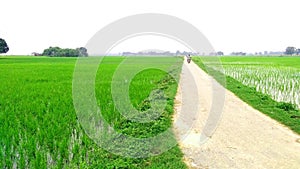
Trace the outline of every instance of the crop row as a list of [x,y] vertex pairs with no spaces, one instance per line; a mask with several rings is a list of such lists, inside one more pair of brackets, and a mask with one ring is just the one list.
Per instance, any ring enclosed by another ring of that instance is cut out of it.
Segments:
[[259,92],[266,94],[276,101],[290,103],[300,108],[300,70],[296,68],[291,67],[268,65],[251,64],[243,63],[238,64],[224,64],[222,70],[219,67],[218,69],[226,75],[231,77],[239,81],[243,84],[247,86],[255,88]]

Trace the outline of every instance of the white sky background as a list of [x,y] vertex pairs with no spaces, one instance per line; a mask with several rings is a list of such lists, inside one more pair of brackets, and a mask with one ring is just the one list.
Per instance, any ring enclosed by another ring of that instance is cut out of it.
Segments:
[[117,54],[121,51],[126,52],[135,52],[135,53],[147,50],[153,51],[160,50],[166,51],[170,51],[174,53],[179,49],[182,53],[184,51],[191,52],[191,50],[187,47],[180,43],[172,39],[163,36],[153,35],[144,35],[140,36],[136,36],[125,40],[113,48],[108,52],[112,54]]
[[[300,5],[300,0],[188,0],[153,0],[149,1],[143,0],[111,0],[107,1],[93,0],[0,0],[0,37],[5,39],[10,47],[10,51],[6,54],[30,54],[33,52],[41,52],[50,46],[57,46],[65,48],[74,48],[86,45],[87,41],[98,31],[105,26],[123,17],[143,13],[159,13],[171,15],[178,17],[192,24],[200,30],[208,39],[212,44],[216,51],[224,51],[226,54],[234,51],[252,52],[267,51],[282,51],[288,46],[294,46],[300,48],[300,22],[299,17]],[[120,50],[133,51],[156,48],[153,44],[159,44],[162,50],[167,50],[174,51],[181,47],[172,43],[162,43],[166,41],[146,40],[141,43],[137,43],[137,39],[132,41],[136,43],[129,43],[127,47],[119,47]]]

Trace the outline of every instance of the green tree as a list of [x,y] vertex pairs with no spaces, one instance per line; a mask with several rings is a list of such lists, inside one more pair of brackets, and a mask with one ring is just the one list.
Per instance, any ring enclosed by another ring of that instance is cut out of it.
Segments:
[[57,57],[75,57],[88,56],[87,49],[83,47],[78,48],[76,49],[72,49],[68,48],[64,49],[57,47],[49,47],[49,48],[44,50],[43,54],[44,56]]
[[79,47],[81,48],[77,48],[76,51],[78,51],[78,56],[81,57],[83,56],[86,57],[88,56],[87,49],[83,47]]
[[225,54],[221,51],[218,51],[217,54],[219,56],[223,56]]
[[57,47],[49,47],[49,48],[44,50],[43,53],[44,56],[52,56],[50,57],[55,56],[59,56],[61,53],[61,48]]
[[290,55],[292,55],[296,53],[296,48],[294,47],[287,47],[285,53],[285,54]]
[[9,48],[5,40],[1,38],[0,39],[0,54],[3,53],[7,53],[9,50]]
[[297,56],[298,55],[300,54],[300,49],[297,49],[296,52]]

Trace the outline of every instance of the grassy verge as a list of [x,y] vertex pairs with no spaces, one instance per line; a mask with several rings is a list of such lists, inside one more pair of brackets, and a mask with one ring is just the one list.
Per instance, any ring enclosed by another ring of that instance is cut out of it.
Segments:
[[[160,64],[161,59],[171,59],[169,58],[145,58],[136,58],[132,64],[132,65],[120,65],[122,59],[113,60],[110,58],[105,58],[100,66],[98,73],[98,84],[101,84],[96,89],[97,98],[101,108],[102,113],[106,116],[106,120],[113,124],[115,129],[120,132],[129,136],[140,138],[144,138],[153,137],[171,127],[172,123],[172,120],[174,101],[177,89],[177,85],[176,80],[178,80],[181,68],[181,64],[173,69],[171,70],[176,75],[175,79],[166,72],[156,69],[149,69],[138,72],[131,82],[130,81],[129,92],[130,100],[132,104],[137,110],[144,111],[151,108],[148,98],[151,91],[156,89],[160,89],[164,91],[167,102],[166,108],[164,109],[159,118],[151,122],[145,123],[140,123],[129,120],[122,116],[114,106],[111,94],[111,84],[113,75],[118,67],[119,66],[124,66],[129,72],[133,65],[149,64]],[[138,159],[129,163],[127,167],[132,168],[138,167],[139,168],[186,168],[185,164],[182,161],[182,152],[177,145],[168,151],[160,155],[144,159]],[[133,146],[128,143],[123,142],[129,146],[127,147]]]
[[226,75],[226,79],[225,84],[222,79],[224,76],[223,74],[213,69],[208,66],[204,65],[200,58],[192,58],[196,64],[202,69],[207,72],[217,80],[221,84],[251,106],[281,123],[285,125],[300,135],[300,111],[296,109],[294,105],[288,103],[278,102],[275,101],[269,96],[256,91],[255,89],[244,85],[240,82]]

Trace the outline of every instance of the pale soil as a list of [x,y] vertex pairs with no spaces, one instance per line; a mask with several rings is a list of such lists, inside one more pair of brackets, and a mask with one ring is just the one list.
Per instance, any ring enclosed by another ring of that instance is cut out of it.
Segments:
[[[232,93],[224,89],[225,93],[223,112],[217,127],[214,133],[203,133],[203,127],[209,114],[210,108],[212,106],[212,84],[216,82],[203,71],[198,66],[192,62],[188,65],[185,60],[182,70],[179,87],[176,99],[174,122],[174,129],[180,146],[184,154],[184,160],[190,168],[256,168],[275,168],[300,169],[300,136],[292,132],[291,130],[251,107],[242,101]],[[200,133],[211,138],[200,145]],[[194,110],[198,116],[198,118],[191,114]],[[192,123],[193,127],[189,128]],[[221,89],[223,87],[217,86]]]

